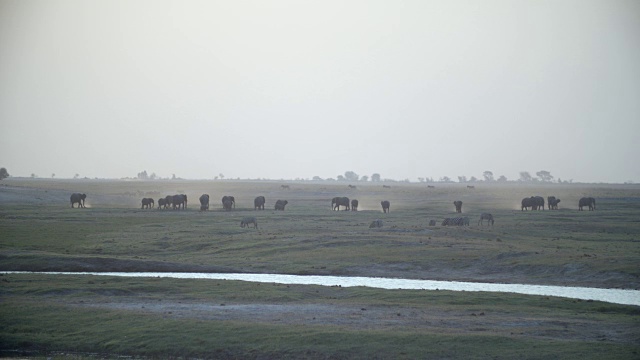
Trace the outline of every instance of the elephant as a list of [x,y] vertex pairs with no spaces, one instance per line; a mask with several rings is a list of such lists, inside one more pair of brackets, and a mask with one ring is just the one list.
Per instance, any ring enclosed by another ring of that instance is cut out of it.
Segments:
[[199,200],[201,205],[200,209],[201,211],[205,211],[209,209],[209,200],[210,198],[208,194],[204,194],[200,196]]
[[459,200],[457,200],[453,202],[454,205],[457,213],[461,213],[462,211],[462,206],[463,202]]
[[248,229],[250,223],[254,225],[253,227],[257,229],[258,227],[257,223],[257,219],[254,217],[244,217],[241,221],[240,225],[242,226],[240,227],[245,227],[245,225]]
[[254,210],[264,210],[264,207],[266,200],[264,196],[259,196],[254,199]]
[[530,196],[532,197],[522,199],[521,206],[521,210],[528,210],[529,206],[532,210],[544,210],[544,198],[540,196]]
[[558,208],[558,203],[559,203],[562,201],[558,198],[554,198],[556,197],[552,196],[548,198],[548,206],[550,210],[557,210]]
[[154,200],[151,198],[143,198],[141,202],[142,206],[141,208],[144,209],[145,207],[148,209],[152,209],[155,205]]
[[521,211],[528,210],[529,207],[533,207],[534,205],[533,197],[528,197],[530,198],[523,198],[521,202]]
[[479,220],[478,224],[481,225],[483,225],[483,221],[486,220],[487,220],[488,225],[490,224],[492,227],[494,224],[494,219],[491,213],[482,213]]
[[596,208],[596,203],[594,198],[592,197],[584,197],[579,200],[579,211],[583,211],[583,207],[586,206],[590,207],[589,208],[589,211],[594,211]]
[[84,203],[87,195],[86,194],[74,193],[70,196],[71,207],[74,208],[74,204],[77,203],[78,203],[78,208],[83,207],[81,208],[85,208],[85,207]]
[[383,210],[383,213],[386,213],[390,211],[390,202],[385,200],[386,201],[381,201],[381,205]]
[[283,211],[285,210],[285,206],[289,203],[288,202],[287,200],[277,200],[274,208],[275,210],[279,210]]
[[173,203],[173,195],[167,195],[165,198],[165,208],[168,207],[172,207]]
[[158,199],[158,209],[163,208],[167,209],[166,208],[167,206],[166,198],[162,198]]
[[334,197],[332,200],[332,210],[337,210],[339,211],[340,206],[344,206],[346,210],[350,210],[350,202],[348,197]]
[[353,199],[352,201],[351,199],[351,211],[357,211],[358,209],[359,201],[357,199]]
[[234,196],[223,196],[222,199],[223,208],[226,210],[230,210],[232,208],[227,209],[226,207],[225,209],[225,200],[231,201],[230,202],[231,204],[234,209],[235,209],[235,200]]
[[173,206],[173,209],[180,209],[182,206],[182,209],[186,209],[187,203],[187,196],[184,194],[180,194],[178,195],[174,195],[173,198],[172,202]]
[[226,197],[223,201],[223,209],[228,211],[232,210],[233,202],[231,199],[227,198]]
[[543,197],[539,196],[535,196],[533,197],[535,205],[534,208],[531,209],[535,210],[544,210],[545,206],[545,202]]

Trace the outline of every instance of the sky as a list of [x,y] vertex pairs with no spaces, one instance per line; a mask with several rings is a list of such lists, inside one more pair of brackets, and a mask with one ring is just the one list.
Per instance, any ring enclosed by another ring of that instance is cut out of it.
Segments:
[[370,177],[373,172],[390,179],[481,177],[485,171],[517,181],[520,172],[548,171],[557,179],[590,182],[640,182],[640,0],[454,0],[414,1],[298,0],[170,1],[0,0],[0,165],[14,176],[114,178],[134,177],[143,170],[161,177],[175,176],[189,179],[236,178],[289,179],[334,178],[349,171]]

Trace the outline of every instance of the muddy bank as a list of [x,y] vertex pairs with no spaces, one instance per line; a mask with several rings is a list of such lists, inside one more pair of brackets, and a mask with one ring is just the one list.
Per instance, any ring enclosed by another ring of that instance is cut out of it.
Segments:
[[[584,268],[577,270],[570,264],[561,267],[525,266],[497,267],[491,268],[474,266],[471,264],[463,269],[456,269],[436,266],[427,270],[419,269],[406,264],[396,264],[392,265],[381,265],[361,266],[338,272],[323,269],[301,272],[293,275],[315,275],[380,277],[448,281],[524,284],[631,289],[637,291],[640,287],[640,280],[631,274],[604,272],[594,272]],[[31,254],[0,254],[0,271],[73,272],[170,272],[183,273],[190,272],[213,273],[272,273],[268,271],[257,271],[253,269],[235,268],[223,266],[201,265],[155,261],[98,257],[55,256]]]

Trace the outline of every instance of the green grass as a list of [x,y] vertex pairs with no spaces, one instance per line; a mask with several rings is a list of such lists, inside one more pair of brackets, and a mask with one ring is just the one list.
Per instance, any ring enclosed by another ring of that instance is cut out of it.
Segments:
[[[550,325],[534,326],[537,332],[557,332],[549,318],[560,319],[570,328],[581,322],[597,324],[603,328],[633,328],[639,324],[640,312],[636,307],[529,296],[504,294],[476,293],[463,296],[452,292],[394,291],[359,288],[339,288],[275,285],[230,281],[147,279],[72,276],[58,277],[42,275],[3,275],[2,304],[0,308],[0,350],[18,349],[34,351],[42,354],[60,352],[115,354],[150,357],[247,358],[260,357],[325,358],[420,358],[425,357],[474,358],[599,358],[633,358],[640,350],[638,343],[617,341],[556,339],[550,336],[526,336],[522,332],[532,332],[531,326],[513,326],[502,332],[489,331],[474,323],[475,318],[469,315],[482,312],[486,318],[501,317],[506,322],[549,322]],[[426,326],[405,325],[400,321],[391,328],[358,329],[330,324],[315,325],[312,319],[302,324],[272,324],[250,321],[220,321],[204,318],[187,318],[169,311],[145,312],[143,306],[160,302],[185,305],[194,304],[326,304],[368,308],[381,307],[402,315],[425,312],[444,314],[445,321],[468,318],[467,328],[442,331],[438,325]],[[98,306],[105,303],[139,303],[138,309],[117,310]]]
[[[640,288],[640,186],[477,184],[475,191],[458,184],[439,185],[433,190],[417,184],[393,184],[390,190],[376,184],[360,185],[352,191],[343,183],[294,183],[288,192],[275,182],[196,181],[141,182],[4,179],[0,191],[0,270],[115,271],[215,271],[370,276],[630,288]],[[74,352],[81,357],[102,357],[90,353],[152,357],[253,358],[639,358],[640,316],[636,307],[563,299],[503,294],[293,286],[224,281],[116,278],[30,275],[0,275],[0,355],[9,356],[16,350],[35,356]],[[192,313],[150,311],[150,303],[200,305],[235,304],[321,306],[345,310],[344,317],[364,320],[375,312],[381,321],[356,325],[339,321],[255,321],[240,317],[218,320]],[[141,197],[157,197],[186,192],[190,200],[187,211],[140,210]],[[562,199],[559,211],[521,212],[519,200],[532,195],[554,195]],[[463,200],[463,216],[470,216],[470,227],[440,227],[443,218],[455,216],[453,200]],[[332,212],[329,205],[334,195],[359,199],[361,212]],[[68,197],[71,192],[87,192],[87,209],[71,209]],[[584,195],[597,198],[597,211],[577,211],[577,200]],[[237,210],[224,213],[218,200],[224,195],[236,196]],[[491,212],[497,221],[494,227],[476,226],[480,212]],[[203,193],[211,194],[211,212],[198,212],[197,198]],[[259,230],[239,227],[241,217],[249,215],[258,217]],[[253,211],[253,197],[260,195],[267,197],[266,211]],[[290,201],[285,212],[276,212],[271,208],[277,198]],[[390,200],[391,213],[382,214],[379,201]],[[375,218],[385,221],[382,229],[367,228]],[[427,226],[433,218],[439,226]]]

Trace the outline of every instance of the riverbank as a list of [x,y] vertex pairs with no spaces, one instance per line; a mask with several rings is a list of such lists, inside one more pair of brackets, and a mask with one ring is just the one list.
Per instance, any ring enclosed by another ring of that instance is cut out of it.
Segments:
[[603,358],[631,359],[639,355],[640,313],[637,307],[550,297],[475,292],[463,294],[449,291],[385,290],[357,287],[269,284],[238,281],[108,277],[102,276],[51,276],[40,274],[0,274],[2,297],[0,335],[3,351],[23,349],[26,354],[37,349],[43,354],[65,351],[91,358],[113,357],[116,353],[143,357],[250,358],[368,358],[407,358],[438,357],[479,359],[486,358],[514,358],[539,359],[551,357],[593,359]]

